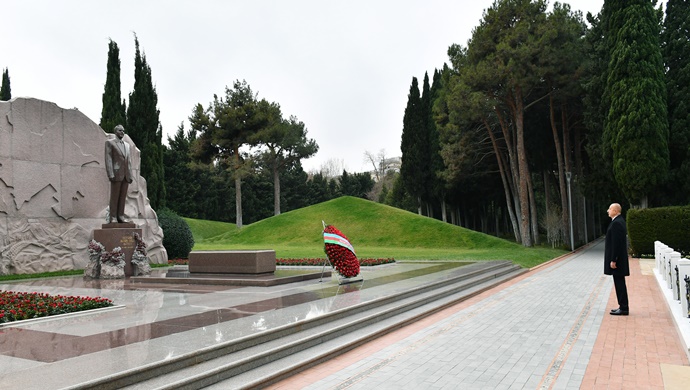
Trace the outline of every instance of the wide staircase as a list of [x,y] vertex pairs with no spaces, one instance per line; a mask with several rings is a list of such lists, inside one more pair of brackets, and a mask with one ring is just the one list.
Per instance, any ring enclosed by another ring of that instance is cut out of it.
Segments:
[[462,267],[463,271],[445,279],[418,286],[405,291],[346,307],[321,315],[196,351],[161,362],[147,365],[73,387],[75,389],[232,389],[259,388],[281,380],[402,327],[469,298],[521,274],[526,271],[508,261],[492,261],[476,263]]

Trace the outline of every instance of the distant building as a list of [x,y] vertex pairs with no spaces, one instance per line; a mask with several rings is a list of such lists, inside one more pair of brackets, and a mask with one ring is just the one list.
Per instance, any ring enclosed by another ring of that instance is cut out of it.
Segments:
[[384,159],[382,163],[382,172],[384,175],[389,172],[392,171],[398,173],[400,172],[401,164],[401,157],[392,157],[390,158]]
[[[381,161],[379,165],[379,173],[382,178],[386,176],[387,174],[392,173],[399,173],[401,165],[401,157],[390,157],[392,158],[387,158]],[[377,181],[377,172],[373,171],[368,171],[373,180]]]

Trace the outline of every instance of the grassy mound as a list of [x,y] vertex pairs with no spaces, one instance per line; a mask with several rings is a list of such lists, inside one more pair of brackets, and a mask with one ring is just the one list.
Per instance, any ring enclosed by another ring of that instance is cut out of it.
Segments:
[[335,226],[346,235],[356,250],[358,257],[385,258],[392,257],[398,260],[475,260],[509,259],[528,268],[560,255],[564,251],[547,248],[525,248],[515,243],[374,202],[352,197],[342,197],[315,205],[281,214],[246,226],[238,230],[234,224],[187,219],[196,241],[194,250],[251,249],[275,249],[278,257],[324,257],[322,232],[323,228],[322,221]]

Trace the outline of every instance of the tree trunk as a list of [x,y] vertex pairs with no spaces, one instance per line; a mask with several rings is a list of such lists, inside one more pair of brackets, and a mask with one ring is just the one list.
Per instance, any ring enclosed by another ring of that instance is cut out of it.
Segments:
[[528,189],[529,183],[529,168],[527,163],[527,159],[524,138],[524,110],[521,92],[519,87],[516,87],[515,98],[515,118],[518,168],[519,180],[518,186],[520,209],[521,207],[520,217],[522,241],[523,246],[528,247],[532,247],[533,245],[530,234],[529,199],[529,193]]
[[[581,132],[582,126],[578,125],[573,126],[573,155],[575,168],[573,169],[578,173],[578,177],[584,178],[584,173],[582,157],[582,141]],[[578,215],[584,223],[584,243],[589,242],[589,225],[587,222],[587,216],[586,203],[584,200],[584,192],[580,190],[584,205],[581,211]]]
[[547,242],[551,236],[551,227],[549,222],[550,220],[550,190],[549,192],[550,187],[549,172],[546,170],[543,171],[544,180],[544,184],[545,206],[545,221],[548,221],[545,225],[547,232]]
[[[565,233],[565,237],[569,237],[569,231],[570,227],[569,222],[568,204],[566,184],[564,168],[565,166],[563,156],[562,147],[555,120],[555,114],[553,106],[553,98],[550,96],[550,119],[556,152],[558,168],[559,190],[560,191],[563,231]],[[564,115],[563,111],[561,115]]]
[[441,205],[442,219],[444,223],[447,222],[446,204],[445,199],[442,199],[441,201]]
[[[571,180],[570,184],[571,188],[571,198],[568,202],[568,207],[577,206],[577,202],[572,201],[577,198],[573,194],[573,178],[577,176],[573,171],[571,153],[570,131],[567,120],[567,107],[563,103],[561,107],[562,115],[563,140],[564,160],[565,168],[566,172],[571,172]],[[575,226],[575,220],[571,221],[569,213],[564,212],[564,215],[569,215],[568,220],[567,229],[566,231],[570,232],[570,226]],[[576,236],[576,229],[573,229],[573,238],[575,242],[579,242]],[[574,215],[578,210],[573,210]]]
[[512,224],[516,242],[520,243],[520,231],[517,222],[516,216],[514,212],[507,175],[504,165],[500,150],[498,147],[496,139],[491,128],[485,120],[484,122],[485,128],[486,128],[490,137],[497,160],[501,177],[503,183],[504,193],[506,200],[506,205],[510,218]]
[[239,153],[239,147],[235,147],[234,154],[235,177],[236,207],[236,224],[238,229],[241,229],[243,225],[242,219],[241,184],[241,176],[239,172],[240,168]]
[[538,220],[536,204],[535,196],[532,181],[531,174],[527,178],[528,182],[528,186],[530,205],[530,216],[532,231],[533,241],[534,245],[539,245],[540,239],[539,240],[538,224]]
[[281,215],[280,204],[280,191],[281,193],[280,184],[280,180],[279,176],[278,167],[274,165],[273,170],[274,192],[274,215]]
[[241,180],[238,174],[235,178],[236,206],[236,224],[238,229],[241,229],[243,225],[242,218],[241,192]]

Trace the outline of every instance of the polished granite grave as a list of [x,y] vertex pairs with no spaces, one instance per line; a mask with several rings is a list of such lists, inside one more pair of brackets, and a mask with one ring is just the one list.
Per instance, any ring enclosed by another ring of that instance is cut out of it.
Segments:
[[266,287],[303,281],[317,279],[321,281],[325,278],[330,279],[332,274],[330,270],[317,272],[313,269],[279,269],[271,273],[250,274],[228,273],[198,273],[190,272],[188,266],[175,266],[163,274],[159,273],[138,277],[133,277],[129,280],[133,283],[159,283],[170,284],[174,283],[185,284],[212,285],[239,286],[253,286]]

